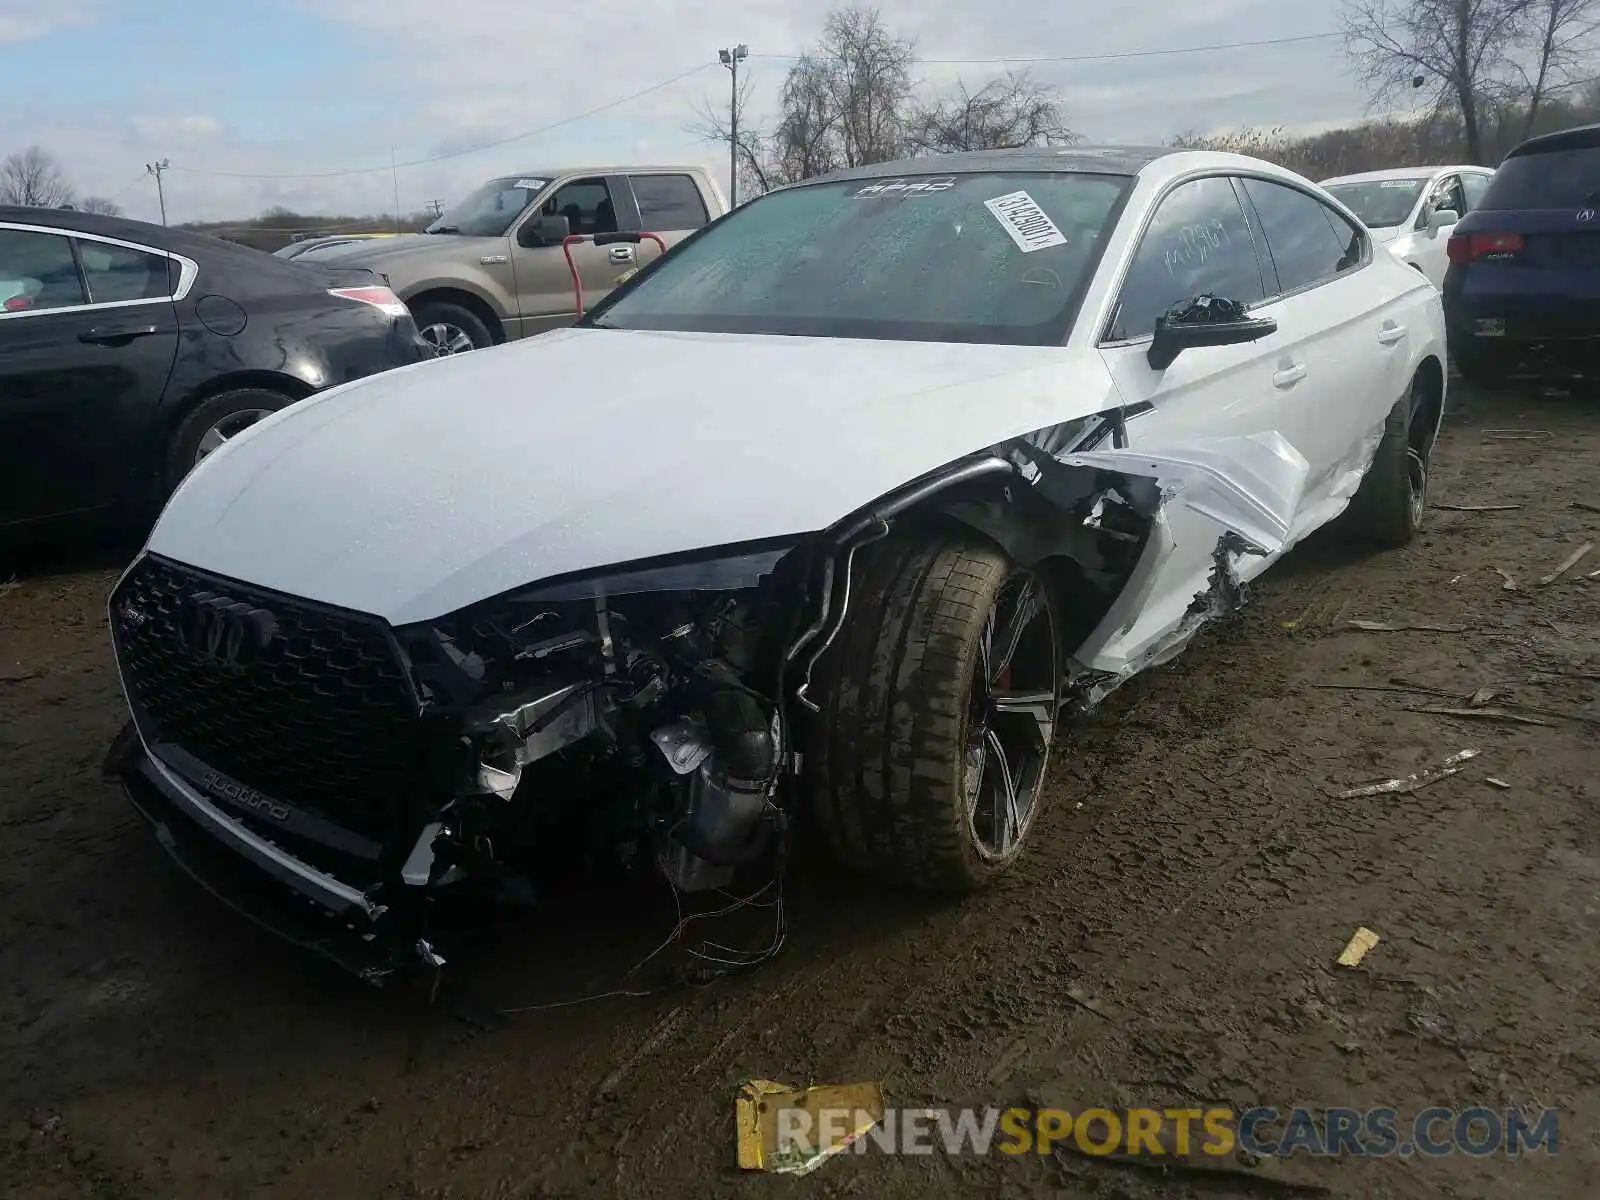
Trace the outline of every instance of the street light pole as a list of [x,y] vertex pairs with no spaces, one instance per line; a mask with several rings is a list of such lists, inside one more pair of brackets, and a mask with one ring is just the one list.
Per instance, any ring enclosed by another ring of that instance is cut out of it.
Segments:
[[730,207],[736,207],[738,202],[738,188],[737,181],[739,144],[738,119],[739,98],[738,87],[738,64],[749,56],[749,47],[745,44],[739,44],[733,47],[719,50],[719,59],[730,71],[731,78],[730,89]]
[[158,199],[160,206],[161,219],[163,226],[167,226],[167,220],[162,179],[163,172],[170,167],[170,161],[164,158],[157,162],[146,165],[147,173],[155,177],[158,193]]

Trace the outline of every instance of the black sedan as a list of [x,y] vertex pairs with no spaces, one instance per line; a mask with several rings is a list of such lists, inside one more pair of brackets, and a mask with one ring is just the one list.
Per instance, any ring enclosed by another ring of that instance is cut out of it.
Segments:
[[278,409],[332,386],[431,356],[409,312],[380,276],[366,269],[300,264],[210,237],[139,222],[68,211],[0,206],[0,533],[15,533],[51,518],[109,510],[148,515],[199,460],[233,436]]

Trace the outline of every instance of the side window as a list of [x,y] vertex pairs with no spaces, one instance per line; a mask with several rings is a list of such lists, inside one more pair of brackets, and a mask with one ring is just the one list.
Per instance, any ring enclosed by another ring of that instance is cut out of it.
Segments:
[[1132,259],[1109,335],[1113,341],[1152,335],[1158,318],[1175,305],[1206,293],[1246,304],[1262,300],[1265,294],[1261,270],[1246,217],[1229,178],[1211,177],[1182,184],[1162,200]]
[[0,228],[0,312],[11,313],[82,305],[87,299],[68,238],[60,235]]
[[1478,208],[1482,202],[1492,180],[1492,176],[1471,173],[1463,176],[1463,182],[1466,205],[1466,211],[1470,212]]
[[169,270],[175,265],[169,258],[128,248],[89,241],[78,240],[78,248],[91,303],[106,303],[167,298],[173,294],[176,285]]
[[645,229],[678,231],[697,229],[708,222],[708,213],[702,196],[694,180],[688,175],[636,175],[629,177]]
[[1360,263],[1362,256],[1362,233],[1310,194],[1286,185],[1258,179],[1246,179],[1243,185],[1258,215],[1277,276],[1280,291],[1287,292],[1328,280]]
[[1429,213],[1442,209],[1448,209],[1464,215],[1467,210],[1461,180],[1459,176],[1449,176],[1439,182],[1428,207]]
[[546,201],[541,210],[542,215],[567,217],[573,234],[588,234],[616,232],[618,228],[614,205],[608,187],[603,178],[589,178],[574,181],[562,186]]

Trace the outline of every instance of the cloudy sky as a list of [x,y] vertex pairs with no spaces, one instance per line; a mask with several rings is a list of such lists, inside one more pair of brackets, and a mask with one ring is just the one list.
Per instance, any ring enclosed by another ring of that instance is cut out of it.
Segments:
[[[768,112],[788,62],[816,39],[828,4],[820,0],[748,0],[715,8],[680,0],[595,0],[576,6],[532,0],[0,0],[0,142],[0,154],[37,143],[58,156],[80,193],[113,196],[133,216],[155,218],[157,198],[142,164],[164,156],[171,219],[244,217],[277,203],[307,211],[386,212],[394,207],[393,154],[404,211],[457,196],[491,175],[597,161],[699,161],[725,169],[725,155],[688,132],[697,101],[725,102],[729,76],[715,61],[718,46],[748,43],[758,118]],[[1184,53],[1102,57],[1328,34],[1337,28],[1337,0],[1213,0],[1191,5],[1169,0],[920,0],[883,0],[878,6],[892,26],[916,38],[928,87],[985,81],[1010,59],[1079,59],[1033,63],[1035,75],[1061,87],[1072,126],[1092,140],[1131,142],[1247,125],[1313,129],[1361,117],[1365,100],[1347,74],[1337,38]]]

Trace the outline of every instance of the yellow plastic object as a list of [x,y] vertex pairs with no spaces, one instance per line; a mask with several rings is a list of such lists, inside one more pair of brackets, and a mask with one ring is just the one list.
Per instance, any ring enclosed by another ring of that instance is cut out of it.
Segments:
[[1365,927],[1358,927],[1337,959],[1338,965],[1350,967],[1358,965],[1369,951],[1379,943],[1379,936],[1373,931]]
[[801,1089],[768,1080],[749,1080],[742,1087],[735,1106],[738,1164],[741,1170],[801,1175],[810,1172],[832,1155],[840,1153],[884,1119],[886,1103],[881,1083],[826,1085]]

